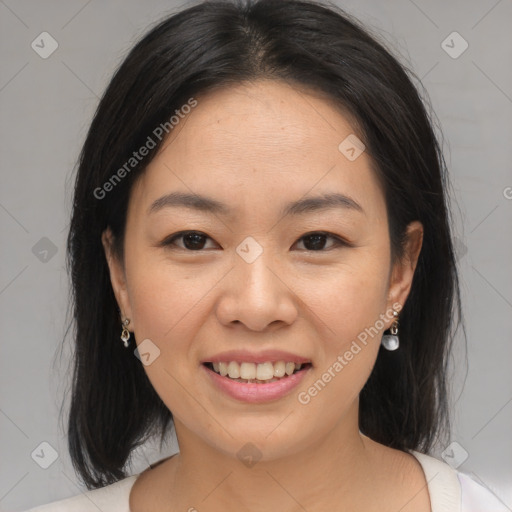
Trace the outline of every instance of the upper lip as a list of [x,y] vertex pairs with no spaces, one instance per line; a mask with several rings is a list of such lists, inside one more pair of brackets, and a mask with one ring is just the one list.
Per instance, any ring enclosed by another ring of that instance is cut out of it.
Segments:
[[280,350],[271,349],[257,352],[252,352],[245,350],[232,350],[218,353],[202,360],[201,363],[214,362],[228,362],[233,361],[259,363],[283,361],[286,362],[292,362],[301,364],[310,363],[311,360],[292,353]]

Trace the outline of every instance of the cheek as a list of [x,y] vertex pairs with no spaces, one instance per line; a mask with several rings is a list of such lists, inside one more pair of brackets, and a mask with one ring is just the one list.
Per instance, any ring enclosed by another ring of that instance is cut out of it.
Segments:
[[194,341],[211,312],[212,307],[209,293],[215,289],[215,285],[226,273],[225,269],[216,269],[206,266],[201,270],[197,268],[190,270],[178,265],[173,265],[162,257],[141,252],[131,254],[131,261],[127,261],[129,289],[129,298],[132,308],[137,344],[149,338],[158,348],[158,358],[150,365],[144,367],[158,393],[163,392],[162,398],[167,402],[164,395],[171,396],[170,389],[177,386],[177,391],[182,392],[179,388],[179,383],[171,382],[170,373],[181,383],[190,378],[190,371],[194,369],[187,363],[197,361],[196,347]]
[[357,254],[341,267],[320,277],[308,276],[302,276],[300,281],[301,295],[308,308],[312,310],[317,318],[317,322],[322,325],[322,332],[326,340],[330,340],[326,348],[328,352],[342,350],[366,330],[373,326],[381,331],[382,323],[379,319],[381,314],[385,312],[387,295],[387,285],[388,269],[385,258],[366,257],[362,254]]
[[360,393],[371,373],[379,351],[381,330],[375,327],[383,308],[385,294],[382,287],[371,278],[363,280],[345,276],[332,280],[329,287],[324,290],[318,289],[311,302],[313,311],[320,318],[317,322],[321,347],[321,354],[314,375],[298,392],[297,398],[305,413],[313,416],[320,415],[328,425],[336,421],[341,412],[348,410]]
[[129,298],[132,309],[136,334],[145,338],[155,339],[159,344],[167,343],[174,338],[182,339],[177,333],[183,330],[184,325],[193,323],[193,319],[201,309],[201,300],[214,283],[216,275],[206,274],[198,275],[179,266],[173,265],[163,256],[140,250],[132,254],[127,263],[129,290]]
[[[191,344],[202,320],[197,316],[201,314],[201,297],[205,292],[193,278],[189,279],[181,273],[181,278],[169,271],[169,266],[154,263],[148,266],[147,263],[135,268],[149,269],[141,273],[132,273],[130,283],[130,302],[132,306],[137,344],[139,345],[149,339],[157,348],[152,345],[146,345],[156,356],[151,356],[150,364],[145,364],[144,369],[153,387],[167,407],[177,417],[191,415],[197,405],[184,390],[189,387],[191,368],[182,362],[191,360]],[[194,417],[199,422],[200,416]]]
[[368,253],[368,257],[360,253],[348,263],[331,274],[318,279],[302,279],[302,297],[307,297],[306,303],[313,313],[311,317],[316,324],[321,346],[321,355],[314,382],[312,388],[302,389],[306,394],[304,402],[310,398],[314,409],[322,404],[335,403],[342,409],[355,399],[369,377],[379,351],[381,334],[384,329],[383,321],[380,317],[386,308],[388,268],[386,258],[378,258]]
[[158,276],[154,270],[145,274],[144,278],[132,281],[130,292],[130,302],[132,306],[132,311],[137,339],[148,338],[155,340],[160,346],[167,334],[171,332],[181,316],[185,315],[185,309],[189,309],[187,298],[165,280]]

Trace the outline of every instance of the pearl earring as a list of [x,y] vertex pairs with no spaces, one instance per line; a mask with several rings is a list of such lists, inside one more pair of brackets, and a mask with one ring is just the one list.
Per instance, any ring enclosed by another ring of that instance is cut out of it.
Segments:
[[398,312],[393,309],[394,321],[390,329],[391,335],[383,335],[381,343],[383,347],[389,351],[393,351],[399,348],[398,325]]

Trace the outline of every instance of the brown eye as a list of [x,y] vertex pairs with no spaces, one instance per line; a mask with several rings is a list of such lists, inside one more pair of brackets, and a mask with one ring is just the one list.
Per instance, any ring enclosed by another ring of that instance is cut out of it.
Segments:
[[305,235],[299,240],[304,242],[303,243],[306,250],[311,251],[321,251],[325,249],[326,241],[329,239],[333,240],[333,243],[326,249],[329,250],[341,246],[349,245],[337,236],[322,232],[317,232]]
[[[186,232],[181,232],[173,235],[162,242],[162,246],[176,246],[182,249],[193,251],[197,251],[205,249],[206,240],[212,239],[203,233],[195,231],[188,231]],[[176,241],[182,239],[182,244],[176,244]]]

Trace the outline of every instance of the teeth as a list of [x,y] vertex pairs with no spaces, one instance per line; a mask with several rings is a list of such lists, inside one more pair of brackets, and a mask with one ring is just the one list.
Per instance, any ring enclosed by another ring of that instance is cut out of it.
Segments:
[[221,362],[219,364],[219,372],[221,376],[226,376],[228,373],[228,367],[227,363]]
[[284,361],[280,361],[275,363],[274,364],[274,376],[277,377],[283,377],[285,374],[285,368],[286,366]]
[[241,369],[239,365],[235,362],[230,362],[228,365],[228,373],[229,377],[233,379],[240,378],[241,376]]
[[256,368],[256,378],[259,380],[269,380],[273,378],[274,376],[274,367],[272,363],[270,362],[265,362],[267,363],[258,364]]
[[234,360],[227,362],[218,362],[213,363],[213,367],[214,371],[222,376],[229,376],[229,378],[236,380],[245,380],[250,382],[267,381],[273,381],[288,375],[288,376],[301,369],[303,364],[291,362],[278,361],[274,363],[270,362],[260,363],[255,363],[243,362],[240,364]]
[[[240,365],[240,378],[249,380],[251,379],[255,379],[256,377],[256,365],[253,363],[247,363],[245,362]],[[235,362],[231,362],[234,364],[238,366],[238,363]]]

